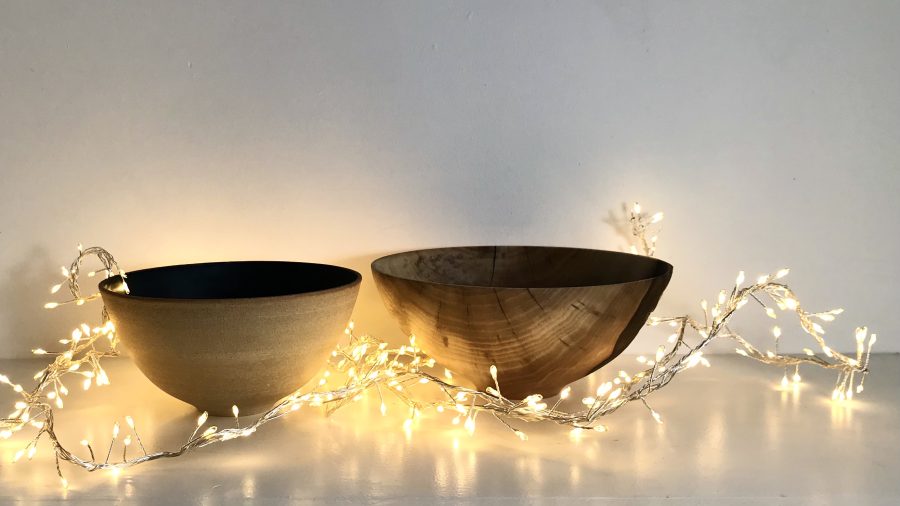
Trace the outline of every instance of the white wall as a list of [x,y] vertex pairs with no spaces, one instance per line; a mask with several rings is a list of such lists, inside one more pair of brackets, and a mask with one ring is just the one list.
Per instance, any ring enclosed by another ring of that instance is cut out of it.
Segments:
[[[369,280],[368,261],[384,253],[429,246],[492,243],[544,244],[620,248],[623,242],[604,220],[627,199],[668,213],[659,254],[677,267],[660,310],[683,313],[731,282],[739,268],[752,275],[790,265],[792,284],[810,308],[847,308],[829,334],[839,348],[850,347],[852,327],[865,322],[880,333],[879,351],[900,351],[900,313],[897,309],[900,204],[900,2],[801,1],[333,2],[0,2],[0,356],[16,356],[62,337],[75,321],[72,311],[48,312],[41,308],[61,264],[70,262],[77,242],[107,246],[130,269],[160,264],[232,259],[279,259],[328,261],[355,267],[368,277],[355,315],[361,329],[400,337]],[[737,323],[749,333],[765,333],[771,322],[758,314]],[[657,336],[643,335],[632,350],[654,350]],[[786,325],[788,341],[800,331]]]

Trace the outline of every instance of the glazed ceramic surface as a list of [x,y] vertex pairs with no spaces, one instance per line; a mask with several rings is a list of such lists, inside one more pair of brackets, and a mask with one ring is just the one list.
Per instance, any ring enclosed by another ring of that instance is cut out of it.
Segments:
[[516,400],[530,394],[555,395],[568,384],[592,372],[622,353],[640,330],[672,277],[673,266],[657,259],[617,252],[557,247],[481,246],[432,249],[407,252],[381,258],[372,263],[373,276],[386,306],[407,334],[415,334],[421,349],[482,389],[493,384],[488,370],[493,363],[498,367],[501,393]]
[[121,293],[121,277],[112,277],[100,283],[101,294],[120,339],[141,371],[162,390],[213,415],[231,415],[231,405],[237,405],[243,415],[260,412],[307,382],[322,368],[348,322],[357,297],[361,275],[355,271],[337,266],[291,262],[225,262],[162,267],[129,272],[126,279],[131,294]]

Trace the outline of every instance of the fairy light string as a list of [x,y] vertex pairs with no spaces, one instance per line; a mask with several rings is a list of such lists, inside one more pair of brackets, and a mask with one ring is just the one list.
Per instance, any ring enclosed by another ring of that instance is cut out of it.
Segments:
[[[337,346],[319,380],[311,388],[299,389],[247,423],[241,422],[239,406],[233,406],[234,427],[208,425],[208,413],[202,413],[183,445],[172,450],[147,452],[132,416],[126,416],[124,426],[117,421],[112,425],[109,443],[97,446],[84,439],[77,453],[64,445],[55,431],[54,411],[63,408],[71,379],[79,380],[83,390],[110,384],[101,360],[118,355],[115,329],[104,308],[96,325],[81,324],[60,342],[65,351],[32,350],[37,355],[54,355],[54,360],[34,376],[35,386],[29,390],[0,373],[0,381],[20,396],[11,413],[0,421],[0,438],[9,438],[28,429],[34,430],[27,445],[15,454],[13,461],[33,457],[44,438],[54,451],[57,471],[63,487],[68,486],[59,462],[66,462],[88,471],[108,470],[113,472],[146,462],[177,457],[209,445],[254,434],[260,427],[304,407],[324,407],[327,415],[375,390],[382,415],[387,415],[387,399],[397,398],[408,414],[401,427],[408,435],[424,412],[450,413],[452,425],[460,425],[471,434],[475,432],[478,415],[489,415],[525,441],[528,435],[518,427],[521,423],[550,422],[569,427],[576,438],[586,431],[607,431],[600,419],[637,400],[655,421],[662,423],[662,417],[648,402],[649,395],[668,384],[678,374],[697,365],[711,365],[702,351],[715,339],[732,339],[737,354],[783,369],[782,386],[801,382],[800,366],[814,366],[838,371],[831,399],[843,403],[862,392],[876,335],[861,327],[855,331],[856,350],[852,357],[836,351],[825,342],[823,324],[833,321],[842,310],[806,312],[795,293],[781,281],[789,272],[783,269],[749,283],[740,271],[732,288],[721,291],[712,304],[701,300],[702,320],[691,316],[649,317],[648,326],[671,325],[672,333],[651,357],[636,357],[643,369],[633,374],[623,371],[582,398],[576,410],[560,407],[574,393],[571,386],[565,387],[552,405],[538,394],[519,400],[504,397],[501,387],[503,372],[491,365],[490,372],[495,384],[483,391],[456,384],[452,372],[440,367],[417,346],[415,336],[410,336],[409,344],[393,347],[376,337],[355,334],[353,321],[346,327],[347,343]],[[793,316],[812,341],[802,354],[783,354],[780,350],[781,327],[773,327],[773,348],[759,349],[729,327],[731,316],[746,306],[757,307],[768,317],[777,319],[779,311]],[[66,285],[72,298],[44,305],[50,310],[65,304],[81,305],[99,299],[99,294],[82,295],[79,280],[83,261],[94,256],[103,266],[85,276],[127,276],[108,252],[100,247],[80,248],[78,256],[69,267],[60,268],[65,281],[50,288],[54,295]],[[635,203],[628,217],[635,243],[631,250],[652,256],[656,250],[658,224],[663,220],[663,213],[647,214]],[[127,281],[120,289],[127,293]]]

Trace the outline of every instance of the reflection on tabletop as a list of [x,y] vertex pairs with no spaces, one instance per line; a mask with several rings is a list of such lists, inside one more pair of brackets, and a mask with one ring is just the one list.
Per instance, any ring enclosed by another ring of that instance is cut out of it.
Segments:
[[[30,462],[10,463],[15,453],[27,442],[24,438],[0,439],[0,500],[66,497],[70,500],[131,497],[163,502],[169,499],[203,504],[243,498],[312,499],[318,498],[511,497],[524,496],[581,497],[679,497],[725,495],[733,497],[811,497],[834,495],[847,498],[900,497],[900,486],[893,476],[900,467],[900,445],[897,438],[900,356],[876,354],[864,396],[838,403],[829,398],[834,376],[827,371],[808,369],[803,384],[782,387],[778,371],[731,356],[710,356],[712,367],[687,372],[653,396],[654,406],[665,418],[665,424],[655,423],[641,406],[628,406],[605,420],[610,431],[574,433],[549,423],[527,424],[528,441],[521,441],[503,425],[488,417],[480,419],[474,434],[450,423],[453,414],[428,412],[404,431],[407,409],[389,399],[386,416],[381,416],[378,397],[372,394],[326,418],[319,409],[306,407],[259,430],[255,435],[202,449],[182,458],[156,461],[117,473],[87,473],[73,467],[63,469],[69,481],[69,490],[60,488],[50,448],[41,448]],[[112,385],[69,397],[55,424],[60,436],[75,451],[83,450],[78,440],[107,441],[113,424],[132,416],[149,451],[179,446],[196,426],[197,411],[154,388],[126,358],[108,362]],[[621,368],[634,367],[635,356],[626,356],[574,385],[570,402],[576,403]],[[28,378],[43,362],[31,360],[4,360],[0,366],[9,376]],[[227,424],[234,420],[210,418],[210,423]],[[12,400],[6,392],[0,402]]]

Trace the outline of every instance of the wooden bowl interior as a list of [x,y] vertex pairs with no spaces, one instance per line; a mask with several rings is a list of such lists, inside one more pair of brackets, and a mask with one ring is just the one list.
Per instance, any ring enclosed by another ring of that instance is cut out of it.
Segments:
[[479,246],[430,249],[401,253],[381,258],[373,262],[373,269],[385,275],[408,280],[450,285],[503,288],[546,288],[596,286],[626,283],[653,278],[664,274],[670,267],[666,263],[647,257],[616,252],[573,248],[498,246]]

